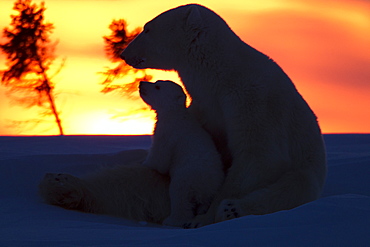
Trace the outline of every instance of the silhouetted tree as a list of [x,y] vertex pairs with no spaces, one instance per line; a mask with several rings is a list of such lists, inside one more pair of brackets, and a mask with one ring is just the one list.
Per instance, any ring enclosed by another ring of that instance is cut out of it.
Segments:
[[[43,1],[40,5],[34,4],[29,0],[17,0],[14,5],[13,10],[20,12],[16,15],[11,15],[12,20],[10,26],[3,29],[3,36],[7,39],[6,43],[0,45],[0,49],[6,54],[8,70],[1,71],[1,83],[10,89],[10,93],[17,92],[13,97],[16,102],[29,108],[35,106],[39,106],[45,109],[42,113],[42,116],[53,115],[59,130],[60,135],[63,135],[63,130],[58,112],[55,105],[54,94],[53,95],[54,84],[51,80],[53,76],[49,76],[49,69],[55,59],[54,52],[57,43],[51,43],[49,36],[54,28],[53,24],[44,22],[44,12],[46,9]],[[57,74],[63,66],[63,63],[56,72]]]
[[[105,71],[100,73],[105,76],[105,80],[101,83],[104,87],[102,90],[103,93],[108,93],[117,90],[127,97],[131,97],[132,93],[137,91],[138,84],[142,80],[146,80],[148,81],[152,79],[152,76],[148,75],[145,70],[141,70],[135,69],[125,63],[119,56],[120,54],[135,37],[140,33],[141,29],[139,27],[131,32],[127,32],[127,25],[126,20],[120,19],[118,20],[113,20],[109,27],[110,30],[112,31],[110,35],[103,37],[105,44],[105,51],[108,58],[115,66],[114,68],[107,67]],[[120,84],[115,84],[116,79],[126,79],[120,81]]]

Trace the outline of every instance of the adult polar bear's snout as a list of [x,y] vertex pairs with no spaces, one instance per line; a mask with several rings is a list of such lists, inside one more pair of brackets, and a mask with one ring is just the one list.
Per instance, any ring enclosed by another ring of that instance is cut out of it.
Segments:
[[[124,60],[127,64],[137,69],[145,69],[150,68],[155,69],[159,67],[154,66],[157,62],[153,60],[159,60],[159,58],[163,58],[163,53],[161,57],[161,52],[154,52],[158,49],[153,48],[153,44],[156,45],[161,42],[155,40],[152,34],[148,33],[148,31],[144,29],[121,53],[120,58]],[[157,59],[153,58],[160,57]]]
[[126,51],[126,53],[124,52],[128,49],[126,49],[121,53],[120,58],[123,59],[128,64],[133,67],[137,69],[141,69],[145,68],[145,62],[146,60],[147,59],[136,56],[128,56]]
[[[174,59],[174,55],[173,51],[177,50],[170,47],[172,42],[167,36],[166,38],[166,33],[156,32],[150,32],[144,29],[121,53],[120,58],[124,60],[127,64],[137,69],[152,69],[173,70],[176,59]],[[178,52],[174,53],[177,54]]]
[[[127,64],[137,69],[143,69],[147,68],[146,64],[147,60],[145,55],[144,55],[146,51],[144,49],[137,49],[137,47],[148,47],[147,41],[148,37],[145,37],[147,33],[143,32],[142,31],[134,40],[135,42],[132,41],[122,52],[119,57],[124,60]],[[138,50],[141,51],[139,55]]]

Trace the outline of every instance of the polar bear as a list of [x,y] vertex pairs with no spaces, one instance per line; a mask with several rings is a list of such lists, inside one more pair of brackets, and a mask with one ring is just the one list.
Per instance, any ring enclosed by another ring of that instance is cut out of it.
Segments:
[[318,198],[325,182],[326,174],[326,155],[321,132],[315,115],[284,72],[272,59],[243,42],[216,13],[200,5],[190,4],[166,11],[145,24],[143,31],[135,38],[121,54],[121,58],[136,69],[147,69],[176,70],[192,100],[189,109],[206,131],[212,136],[227,171],[225,181],[220,191],[216,196],[206,214],[197,216],[187,227],[197,227],[250,214],[265,214],[293,208]]
[[[213,200],[207,213],[196,217],[185,226],[190,227],[199,227],[216,222],[253,214],[265,214],[293,208],[318,198],[324,184],[326,175],[326,155],[321,133],[316,117],[282,69],[271,59],[243,42],[227,25],[223,19],[210,10],[202,6],[193,4],[183,6],[164,12],[146,24],[143,31],[120,55],[127,63],[137,68],[151,68],[167,70],[176,70],[192,100],[189,110],[211,136],[222,159],[226,175],[223,185]],[[41,181],[40,188],[41,195],[48,203],[89,212],[109,214],[137,220],[143,220],[160,223],[170,215],[169,177],[139,164],[146,158],[146,152],[140,152],[135,159],[127,159],[116,169],[101,172],[92,177],[79,179],[66,174],[49,174]],[[130,158],[135,151],[128,151],[123,155]]]
[[171,215],[163,221],[163,225],[181,226],[193,219],[195,215],[198,215],[206,213],[214,197],[222,184],[224,176],[223,167],[220,156],[210,136],[202,127],[186,107],[186,96],[181,87],[173,82],[169,81],[158,81],[154,83],[142,81],[140,84],[140,96],[157,113],[157,121],[155,127],[152,144],[148,156],[143,165],[156,170],[162,174],[169,174],[170,178],[170,185],[169,190],[171,205]]

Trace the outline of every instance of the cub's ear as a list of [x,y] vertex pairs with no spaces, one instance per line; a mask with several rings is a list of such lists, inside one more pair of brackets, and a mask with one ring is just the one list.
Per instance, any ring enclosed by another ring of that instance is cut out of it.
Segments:
[[184,95],[179,96],[177,98],[177,102],[179,105],[183,105],[186,106],[186,96]]
[[190,5],[188,12],[187,11],[187,16],[186,23],[187,27],[192,28],[198,27],[202,22],[202,18],[199,9],[199,7],[195,5],[191,6]]

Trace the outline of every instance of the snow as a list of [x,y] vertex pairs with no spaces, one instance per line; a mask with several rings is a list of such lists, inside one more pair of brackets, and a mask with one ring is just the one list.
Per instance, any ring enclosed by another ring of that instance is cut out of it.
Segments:
[[131,149],[149,148],[150,136],[62,136],[40,137],[0,137],[0,246],[209,246],[370,246],[370,135],[354,135],[325,135],[328,158],[328,175],[322,198],[294,209],[263,216],[248,216],[196,229],[183,229],[167,227],[102,215],[97,215],[68,210],[45,204],[37,194],[37,185],[46,172],[59,172],[70,173],[78,176],[96,170],[101,166],[114,165],[121,161],[120,151]]

